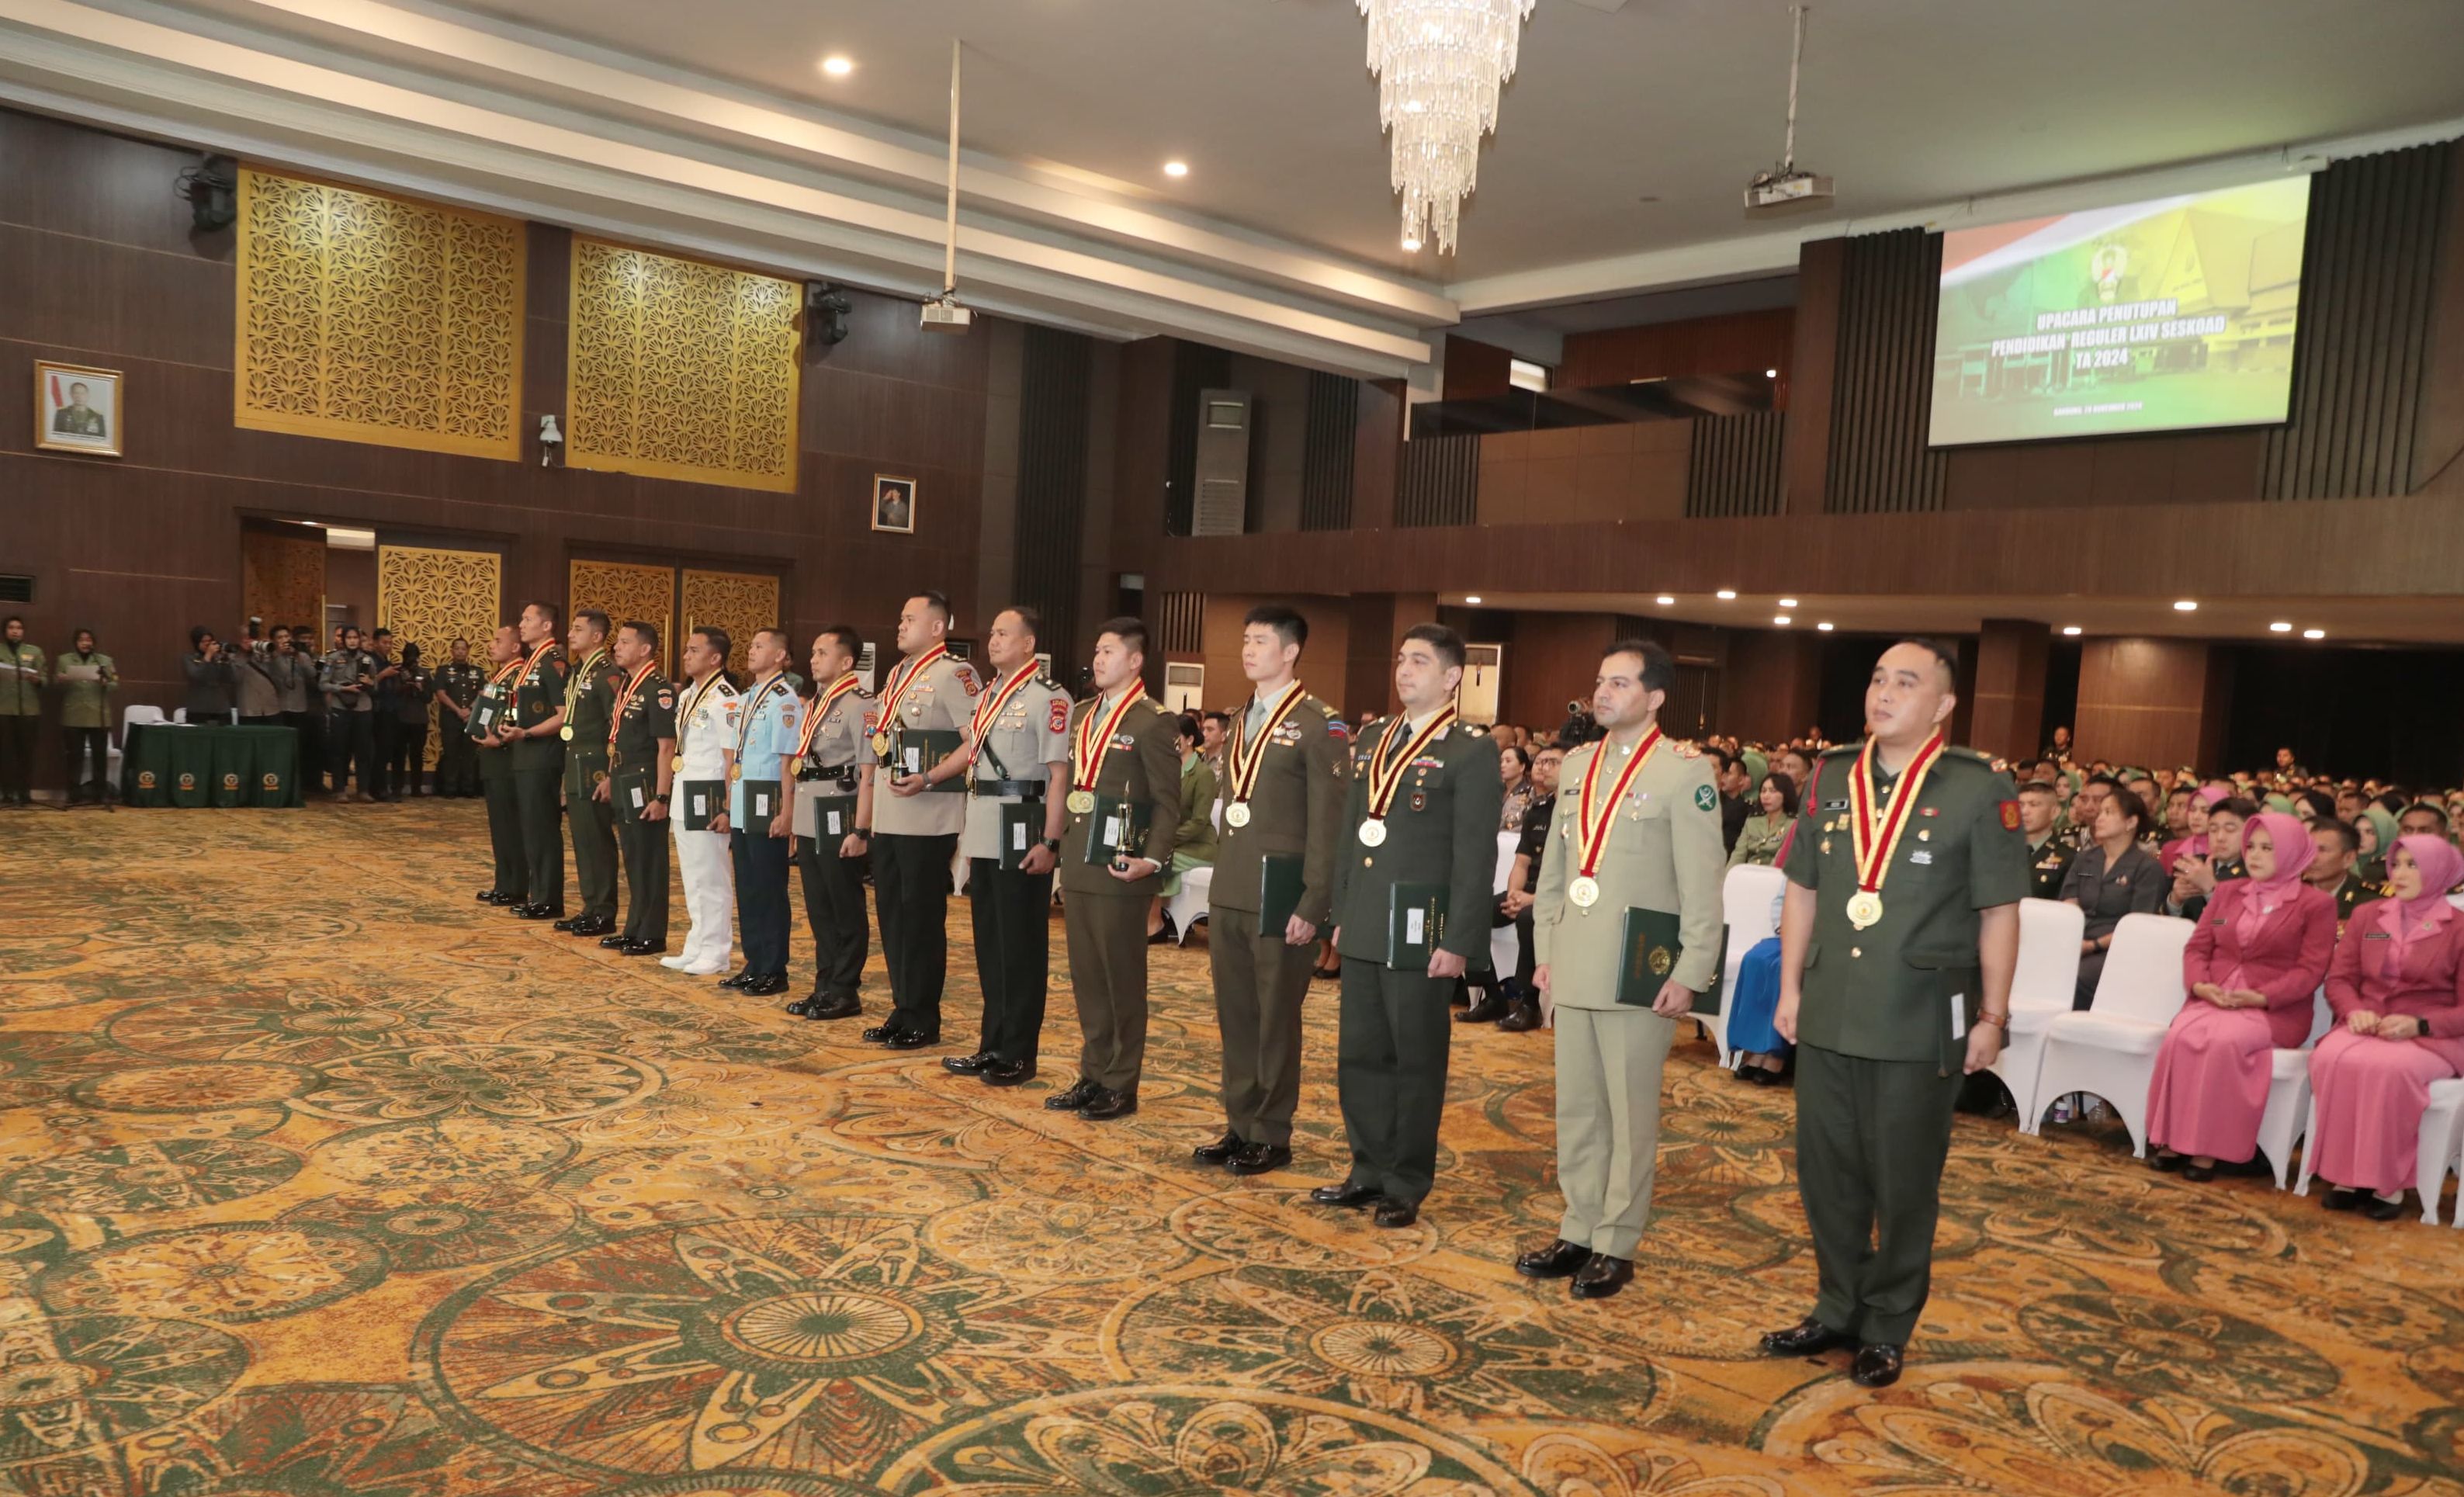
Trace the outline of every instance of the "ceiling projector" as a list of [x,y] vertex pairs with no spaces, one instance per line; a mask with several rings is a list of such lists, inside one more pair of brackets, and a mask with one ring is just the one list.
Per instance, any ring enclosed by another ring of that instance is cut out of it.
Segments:
[[1744,203],[1748,211],[1771,214],[1790,212],[1827,206],[1835,195],[1833,177],[1800,170],[1785,165],[1756,175],[1744,188]]
[[953,294],[945,293],[942,297],[921,304],[920,330],[929,333],[963,333],[972,325],[972,311],[960,303]]

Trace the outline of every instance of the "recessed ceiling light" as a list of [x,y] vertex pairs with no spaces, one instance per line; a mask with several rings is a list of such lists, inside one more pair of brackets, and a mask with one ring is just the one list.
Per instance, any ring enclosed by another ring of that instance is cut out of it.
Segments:
[[2199,605],[2195,600],[2186,600],[2175,601],[2172,605],[2175,611],[2188,612],[2195,612]]
[[1675,605],[1676,599],[1670,595],[1659,595],[1656,599],[1657,604],[1663,606]]
[[1798,606],[1798,600],[1794,598],[1780,598],[1777,606],[1783,609],[1793,609]]
[[851,74],[854,69],[853,61],[845,55],[834,55],[824,58],[820,65],[821,69],[825,75],[836,77],[843,77]]
[[2321,628],[2314,627],[2302,630],[2302,637],[2307,640],[2319,640],[2325,638],[2325,631]]
[[1788,614],[1778,614],[1773,617],[1773,625],[1785,627],[1792,623],[1792,616]]
[[2279,633],[2287,633],[2292,631],[2294,627],[2290,622],[2282,621],[2277,621],[2271,623],[2268,627],[2271,632]]
[[1418,253],[1421,247],[1421,240],[1416,236],[1407,236],[1401,240],[1401,248],[1407,253]]
[[1165,162],[1162,169],[1168,177],[1179,178],[1187,176],[1190,169],[1186,162],[1176,160]]
[[2066,636],[2075,637],[2080,635],[2082,631],[2079,626],[2066,626],[2061,628],[2061,633]]
[[1817,622],[1816,627],[1818,631],[1828,632],[1834,630],[1835,627],[1830,621]]
[[1776,380],[1777,372],[1775,368],[1770,368],[1766,370],[1765,378]]
[[1734,601],[1738,594],[1732,589],[1719,589],[1715,596],[1721,601]]
[[1482,604],[1483,600],[1481,595],[1466,595],[1465,602],[1467,605],[1478,605]]

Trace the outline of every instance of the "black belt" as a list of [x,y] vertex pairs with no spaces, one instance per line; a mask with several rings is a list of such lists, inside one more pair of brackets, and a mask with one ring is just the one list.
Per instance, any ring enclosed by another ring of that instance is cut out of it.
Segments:
[[970,793],[999,797],[1018,797],[1028,800],[1040,800],[1045,797],[1048,782],[1042,780],[976,780],[969,782]]
[[857,766],[819,768],[808,767],[800,770],[795,778],[800,782],[827,782],[847,786],[858,785],[863,771]]

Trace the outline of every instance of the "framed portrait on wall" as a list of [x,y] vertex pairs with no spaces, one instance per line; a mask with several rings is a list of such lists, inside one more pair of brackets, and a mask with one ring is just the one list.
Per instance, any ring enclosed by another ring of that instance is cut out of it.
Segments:
[[34,386],[36,448],[119,457],[122,453],[121,372],[36,360]]
[[908,534],[914,533],[916,479],[876,473],[873,480],[871,528],[875,531]]

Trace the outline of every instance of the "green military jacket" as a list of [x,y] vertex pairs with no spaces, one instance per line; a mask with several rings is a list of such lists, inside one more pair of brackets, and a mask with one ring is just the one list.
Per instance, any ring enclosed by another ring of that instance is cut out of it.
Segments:
[[487,680],[489,671],[475,662],[454,663],[451,661],[435,670],[433,686],[455,706],[467,710],[474,704]]
[[[1306,693],[1264,745],[1249,796],[1247,825],[1236,826],[1230,811],[1234,804],[1233,757],[1228,746],[1222,757],[1220,791],[1225,813],[1218,836],[1210,895],[1211,907],[1256,913],[1263,907],[1263,864],[1267,854],[1301,856],[1304,891],[1295,914],[1322,931],[1331,923],[1336,859],[1353,833],[1344,817],[1351,769],[1350,737],[1338,714],[1319,698]],[[1245,703],[1230,724],[1234,735],[1246,733]]]
[[[1152,698],[1143,696],[1130,707],[1104,759],[1092,789],[1099,796],[1145,803],[1150,819],[1141,854],[1164,870],[1170,868],[1172,844],[1180,814],[1181,786],[1176,718]],[[1084,862],[1094,815],[1072,810],[1067,817],[1058,872],[1061,886],[1067,894],[1110,894],[1151,899],[1160,891],[1160,874],[1127,882],[1113,877],[1108,869]],[[1076,704],[1070,715],[1070,740],[1074,747],[1079,723],[1089,715],[1110,705],[1100,696]],[[1072,788],[1079,771],[1073,756]]]
[[0,640],[0,715],[39,715],[46,679],[44,650],[27,641],[12,645]]
[[2349,870],[2342,882],[2330,892],[2336,899],[2338,929],[2340,937],[2345,924],[2359,907],[2386,896],[2382,890],[2367,883]]
[[2043,846],[2029,851],[2030,897],[2059,900],[2062,887],[2079,849],[2069,845],[2057,832],[2050,832]]
[[1583,780],[1596,755],[1610,751],[1595,787],[1595,817],[1613,791],[1628,757],[1601,739],[1574,749],[1563,761],[1555,817],[1547,837],[1532,910],[1533,960],[1551,967],[1551,997],[1557,1007],[1614,1010],[1625,950],[1622,931],[1627,908],[1643,908],[1678,915],[1680,956],[1667,977],[1699,994],[1710,988],[1719,971],[1725,920],[1721,893],[1726,870],[1721,809],[1713,773],[1717,762],[1691,746],[1663,740],[1638,772],[1613,813],[1595,874],[1601,895],[1587,909],[1568,899],[1568,887],[1577,874]]
[[[552,649],[536,664],[517,676],[514,684],[515,715],[511,725],[526,728],[547,721],[564,705],[566,668],[561,649]],[[516,773],[555,772],[562,766],[564,744],[557,735],[522,737],[510,746]]]
[[1488,946],[1503,794],[1496,740],[1453,723],[1407,767],[1385,819],[1386,840],[1374,849],[1359,842],[1358,826],[1368,818],[1370,757],[1382,747],[1398,754],[1411,736],[1408,726],[1397,731],[1391,746],[1383,743],[1388,718],[1366,725],[1353,745],[1353,773],[1341,829],[1331,914],[1338,931],[1338,955],[1381,963],[1386,958],[1391,889],[1396,883],[1440,883],[1449,888],[1442,949],[1479,965]]
[[[61,727],[71,729],[110,728],[109,697],[118,685],[116,666],[109,655],[98,652],[82,655],[71,651],[55,661],[53,673],[61,693]],[[71,678],[68,671],[90,670],[98,672],[94,679]]]
[[676,694],[671,683],[655,669],[644,679],[624,705],[615,722],[613,747],[607,765],[611,778],[610,797],[618,819],[640,821],[657,788],[663,760],[660,740],[674,740]]
[[1213,808],[1219,793],[1219,785],[1213,772],[1202,756],[1192,754],[1181,762],[1181,817],[1174,838],[1174,852],[1211,865],[1217,853],[1218,834],[1213,823]]
[[564,787],[568,795],[588,795],[596,782],[607,775],[608,732],[623,674],[605,649],[594,650],[576,666],[564,688],[565,726],[571,730],[563,762]]
[[[510,778],[515,772],[517,748],[513,745],[491,747],[481,745],[476,748],[479,778],[484,782]],[[461,724],[460,731],[475,739],[478,701],[495,703],[498,715],[498,727],[502,727],[502,715],[514,697],[515,686],[511,681],[499,687],[483,676],[481,689],[473,700],[473,718]],[[487,668],[488,678],[494,675],[495,667]]]
[[[1923,784],[1879,892],[1885,907],[1880,921],[1861,931],[1851,925],[1846,905],[1858,891],[1850,789],[1861,742],[1831,749],[1818,760],[1786,863],[1788,877],[1817,894],[1817,913],[1799,984],[1798,1042],[1856,1058],[1935,1064],[1948,1074],[1964,1064],[1965,1036],[1982,1005],[1981,910],[2015,903],[2029,892],[2031,869],[2013,785],[1985,757],[1961,747],[1944,750]],[[1900,787],[1896,780],[1881,787],[1884,806]]]

